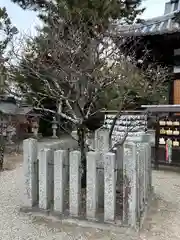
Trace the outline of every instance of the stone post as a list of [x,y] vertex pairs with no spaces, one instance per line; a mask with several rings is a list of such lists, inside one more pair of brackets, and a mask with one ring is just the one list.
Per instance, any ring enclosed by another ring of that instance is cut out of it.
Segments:
[[[140,184],[139,188],[140,194],[140,204],[141,208],[145,208],[143,207],[146,205],[144,205],[147,200],[148,196],[148,189],[151,189],[151,179],[152,175],[151,160],[151,134],[146,133],[142,133],[140,139],[134,139],[134,141],[133,141],[133,137],[131,140],[135,143],[136,143],[138,152],[139,152],[140,156],[139,171],[140,169],[140,180],[139,178]],[[144,209],[142,209],[140,210],[142,211]]]
[[38,138],[38,135],[39,125],[37,121],[36,121],[32,123],[32,131],[35,138]]
[[148,156],[149,156],[148,161],[148,168],[149,182],[149,194],[151,192],[152,188],[152,163],[151,159],[152,161],[152,156],[151,145],[149,145],[148,148],[149,153]]
[[139,155],[139,160],[138,169],[137,173],[138,171],[139,193],[139,211],[142,212],[144,208],[145,198],[145,164],[146,156],[145,147],[144,143],[138,143],[137,146],[137,151]]
[[146,134],[151,135],[149,136],[150,140],[151,146],[155,146],[155,130],[148,130]]
[[120,189],[121,185],[122,187],[123,177],[123,162],[124,150],[124,146],[122,145],[118,145],[116,151],[116,161],[117,175],[116,173],[117,181],[116,179],[117,183],[117,189],[121,190]]
[[96,217],[97,206],[98,200],[98,195],[97,197],[98,189],[98,185],[96,169],[97,163],[98,162],[100,157],[100,153],[96,152],[88,152],[87,155],[87,181],[86,204],[86,217],[89,219],[95,219]]
[[115,169],[115,158],[116,160],[115,155],[114,153],[106,153],[104,156],[104,164],[105,162],[104,175],[105,188],[104,197],[104,221],[113,221],[115,220],[115,216],[116,198],[116,188]]
[[139,151],[137,151],[136,154],[136,161],[137,159],[136,163],[137,167],[136,170],[137,168],[136,173],[136,180],[137,178],[136,185],[136,213],[137,219],[140,219],[141,215],[141,188],[143,187],[141,179],[142,179],[141,176],[142,171],[141,170],[141,156]]
[[74,151],[70,152],[69,160],[70,166],[70,170],[69,193],[69,207],[70,215],[73,216],[78,217],[79,213],[80,201],[80,191],[81,187],[80,174],[81,156],[81,152],[79,151]]
[[108,152],[109,148],[109,142],[108,140],[109,136],[109,132],[107,129],[101,128],[103,129],[98,129],[95,133],[95,151],[100,152],[101,154],[101,156],[98,162],[97,163],[97,168],[98,168],[97,172],[97,176],[98,180],[97,180],[99,184],[98,185],[98,203],[99,207],[103,207],[104,205],[104,157],[103,155]]
[[24,183],[24,190],[23,203],[24,207],[30,207],[30,208],[37,204],[38,198],[38,182],[37,163],[37,140],[33,139],[27,139],[23,141],[23,163]]
[[12,140],[13,135],[15,135],[15,128],[14,130],[13,126],[8,126],[7,131],[8,144],[13,144],[14,142]]
[[109,149],[109,130],[104,128],[99,128],[101,129],[96,130],[95,135],[95,151],[99,151],[101,152],[106,151],[106,153]]
[[152,172],[151,167],[151,152],[150,145],[147,143],[145,143],[145,180],[144,178],[145,183],[144,181],[145,187],[145,200],[147,203],[148,199],[150,190],[150,177]]
[[129,226],[135,227],[136,223],[137,211],[136,213],[137,201],[137,188],[136,190],[137,182],[137,155],[136,151],[137,151],[135,143],[125,142],[124,146],[125,150],[124,152],[123,171],[123,220],[124,224],[131,225]]
[[34,132],[33,130],[34,136],[36,138],[38,138],[38,127],[35,127],[33,128]]
[[87,136],[87,140],[86,141],[89,146],[93,149],[95,148],[95,133],[93,132],[89,132]]
[[144,201],[145,203],[148,199],[149,190],[150,192],[151,190],[152,179],[152,175],[151,158],[151,145],[152,147],[151,138],[151,134],[145,133],[144,133],[140,142],[136,144],[140,144],[143,146],[140,148],[144,148],[144,157],[143,155],[144,160],[142,164],[144,168],[144,185],[143,183],[144,189]]
[[64,150],[59,150],[54,152],[54,211],[57,212],[63,213],[64,209],[65,199],[64,200],[65,191],[67,187],[68,184],[67,179],[67,173],[65,170],[68,160],[68,151]]
[[51,206],[53,199],[54,188],[53,179],[53,151],[49,149],[43,149],[40,151],[39,158],[39,208],[45,210],[49,209]]

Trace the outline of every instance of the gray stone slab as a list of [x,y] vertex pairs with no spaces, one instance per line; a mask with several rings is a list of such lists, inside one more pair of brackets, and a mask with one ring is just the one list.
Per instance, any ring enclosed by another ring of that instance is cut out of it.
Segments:
[[80,173],[81,155],[82,154],[78,151],[71,151],[69,157],[70,168],[70,172],[69,191],[69,207],[70,215],[76,217],[80,216],[79,215],[80,201],[80,188],[81,190]]
[[37,140],[35,139],[27,139],[23,141],[23,166],[24,182],[23,201],[24,208],[25,207],[31,207],[37,204],[38,198],[38,182],[37,163]]
[[65,194],[65,190],[67,187],[68,182],[67,181],[67,173],[65,170],[65,165],[69,156],[67,150],[58,150],[54,152],[54,211],[57,212],[63,213],[65,204],[65,200],[64,198]]
[[113,221],[115,220],[116,206],[116,180],[115,176],[116,158],[114,153],[106,153],[104,156],[105,169],[104,174],[105,189],[104,196],[104,221]]
[[108,130],[103,128],[104,129],[98,129],[95,133],[95,151],[99,152],[101,153],[101,157],[99,159],[97,163],[97,170],[98,186],[98,203],[99,207],[103,207],[104,205],[104,154],[108,152],[109,148],[109,142],[108,140],[109,136],[109,132]]
[[140,157],[140,153],[141,152],[137,151],[137,173],[136,171],[137,178],[136,187],[137,193],[136,192],[137,196],[136,194],[137,197],[136,202],[136,206],[137,222],[140,218],[141,214],[141,174],[140,176],[141,172],[140,164],[141,162]]
[[137,151],[139,154],[139,167],[138,165],[139,170],[138,173],[139,173],[137,177],[138,177],[139,181],[139,188],[140,200],[139,198],[140,202],[140,211],[144,210],[143,209],[144,204],[145,200],[145,183],[144,185],[145,181],[145,161],[146,157],[145,146],[143,143],[137,143]]
[[137,188],[136,190],[137,182],[137,148],[135,143],[132,143],[128,142],[130,143],[125,143],[125,148],[123,166],[123,220],[124,224],[127,224],[133,227],[136,225],[137,217],[137,211],[136,209],[137,205],[136,200],[137,202]]
[[102,128],[103,129],[98,129],[95,133],[95,151],[106,152],[108,152],[109,148],[109,130]]
[[99,183],[97,180],[97,170],[96,172],[97,162],[98,162],[100,157],[101,157],[99,152],[88,152],[87,155],[87,182],[86,201],[86,215],[87,219],[95,219],[96,217],[97,208],[98,204],[98,187]]
[[54,188],[53,183],[53,151],[49,149],[42,149],[39,154],[39,208],[42,209],[46,210],[49,209],[52,203],[53,199]]
[[124,151],[124,147],[123,145],[119,145],[118,147],[117,145],[116,154],[116,170],[117,168],[116,175],[117,183],[116,183],[118,188],[120,188],[121,185],[123,181],[123,163]]
[[145,147],[146,155],[145,170],[145,185],[146,189],[145,194],[145,199],[147,203],[149,195],[151,188],[151,176],[152,172],[151,165],[151,148],[150,144],[146,143]]

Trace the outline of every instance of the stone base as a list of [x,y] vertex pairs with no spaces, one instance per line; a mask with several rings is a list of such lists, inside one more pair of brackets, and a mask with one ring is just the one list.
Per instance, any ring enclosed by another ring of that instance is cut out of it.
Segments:
[[22,207],[24,208],[20,208],[20,212],[25,213],[31,216],[35,221],[42,220],[54,222],[53,223],[55,227],[57,223],[59,227],[59,224],[68,225],[73,226],[71,225],[87,228],[93,228],[101,230],[109,231],[113,231],[123,235],[122,236],[130,237],[127,239],[131,239],[133,235],[138,237],[139,233],[133,229],[128,227],[129,226],[123,226],[122,227],[121,222],[107,223],[100,223],[96,221],[90,220],[92,221],[81,219],[83,218],[75,218],[66,216],[66,214],[60,214],[56,212],[51,213],[48,209],[47,211],[41,210],[40,209],[36,207],[30,208]]
[[144,212],[143,213],[141,217],[139,222],[139,226],[137,226],[137,229],[138,231],[142,229],[145,219],[148,217],[148,213],[153,201],[155,196],[154,192],[154,188],[152,187],[151,186],[151,191],[149,195],[149,199],[145,206]]
[[61,222],[61,224],[69,224],[84,227],[96,228],[104,230],[111,230],[121,232],[125,231],[129,233],[130,231],[134,232],[138,232],[142,229],[145,219],[147,218],[150,207],[154,198],[154,190],[152,186],[152,190],[149,196],[149,200],[146,205],[144,209],[144,211],[140,219],[135,228],[133,228],[123,224],[121,220],[116,220],[112,222],[104,222],[103,213],[102,214],[101,218],[91,219],[87,219],[83,216],[75,217],[69,216],[69,212],[70,211],[66,210],[62,214],[58,212],[54,212],[51,208],[51,210],[45,210],[39,209],[38,205],[31,208],[29,207],[24,207],[20,208],[20,212],[28,214],[35,218],[39,219],[40,218],[44,218],[47,220],[53,220],[53,224],[55,222]]
[[57,136],[53,136],[50,138],[54,139],[58,139],[58,137]]

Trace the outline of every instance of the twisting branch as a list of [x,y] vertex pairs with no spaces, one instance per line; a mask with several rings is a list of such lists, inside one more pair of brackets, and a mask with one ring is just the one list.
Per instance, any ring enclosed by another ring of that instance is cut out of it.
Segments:
[[[25,79],[27,84],[21,83],[20,87],[24,92],[26,96],[29,94],[34,101],[35,109],[49,112],[53,114],[57,114],[70,122],[82,131],[94,124],[92,119],[100,113],[102,109],[107,110],[114,108],[117,112],[110,130],[109,137],[110,143],[116,121],[120,117],[122,110],[126,110],[130,103],[134,103],[139,96],[143,96],[153,97],[155,89],[161,89],[167,76],[164,67],[148,65],[144,71],[145,62],[149,53],[147,49],[141,59],[141,66],[137,67],[137,61],[135,51],[136,45],[139,44],[139,39],[123,37],[113,33],[108,29],[92,35],[86,28],[86,24],[80,18],[76,24],[68,14],[67,19],[59,20],[51,18],[51,28],[44,33],[35,38],[28,36],[23,47],[23,41],[18,42],[22,51],[17,51],[17,46],[13,48],[12,53],[16,60],[16,64],[10,63],[9,68],[14,76],[18,75]],[[57,111],[55,111],[45,108],[42,103],[45,98],[53,99],[57,107]],[[132,45],[127,50],[127,45]],[[127,137],[125,132],[124,140]],[[135,97],[131,95],[135,92]],[[87,125],[90,121],[92,123]]]

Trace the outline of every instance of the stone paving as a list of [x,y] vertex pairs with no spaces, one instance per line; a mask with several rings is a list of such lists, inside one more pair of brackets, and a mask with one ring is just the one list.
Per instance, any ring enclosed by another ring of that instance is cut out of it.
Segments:
[[22,166],[18,163],[15,169],[10,171],[5,171],[0,174],[0,240],[24,240],[37,240],[41,239],[48,240],[77,240],[83,239],[92,240],[98,239],[109,240],[118,240],[122,239],[127,240],[175,240],[180,239],[180,173],[170,172],[165,171],[153,172],[153,184],[155,188],[156,198],[154,200],[143,229],[139,234],[132,234],[131,237],[126,233],[121,233],[113,231],[101,230],[90,228],[83,228],[75,226],[63,225],[59,223],[50,221],[39,218],[35,218],[30,215],[20,213],[19,210],[21,202],[22,174]]

